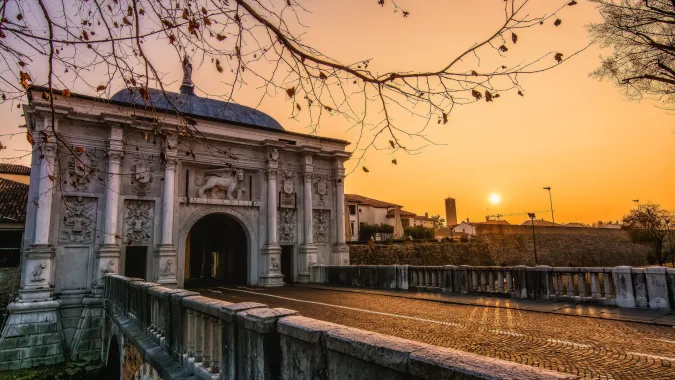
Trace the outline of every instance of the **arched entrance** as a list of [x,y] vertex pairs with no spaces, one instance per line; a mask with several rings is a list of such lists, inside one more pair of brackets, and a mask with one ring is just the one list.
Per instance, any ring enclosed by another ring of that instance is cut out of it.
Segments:
[[247,283],[248,265],[247,254],[248,250],[247,243],[247,237],[244,229],[239,222],[229,215],[217,213],[204,216],[193,225],[187,236],[185,247],[185,287],[192,287],[210,285],[238,285]]

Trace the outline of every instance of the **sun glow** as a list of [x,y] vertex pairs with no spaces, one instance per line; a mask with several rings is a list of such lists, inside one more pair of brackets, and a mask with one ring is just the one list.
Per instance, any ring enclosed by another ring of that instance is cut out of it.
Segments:
[[497,204],[501,202],[501,197],[500,195],[496,193],[492,193],[489,197],[489,201],[493,204]]

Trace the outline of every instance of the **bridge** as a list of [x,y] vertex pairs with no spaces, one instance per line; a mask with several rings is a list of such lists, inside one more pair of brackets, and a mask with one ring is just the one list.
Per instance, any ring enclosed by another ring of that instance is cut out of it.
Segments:
[[105,322],[103,352],[111,378],[184,379],[380,379],[470,379],[477,378],[542,379],[570,379],[578,377],[404,339],[301,316],[297,311],[284,308],[272,308],[257,302],[228,302],[180,289],[170,289],[151,283],[116,275],[107,275],[105,279]]
[[[660,268],[625,268],[477,267],[455,266],[420,267],[408,266],[314,266],[310,267],[311,284],[271,288],[236,286],[213,286],[192,291],[172,288],[114,274],[106,274],[100,295],[85,299],[87,307],[72,340],[70,352],[64,349],[63,332],[52,311],[13,310],[0,338],[0,370],[73,360],[103,360],[111,378],[178,379],[363,379],[382,378],[401,379],[486,378],[538,379],[543,378],[675,378],[675,314],[670,313],[675,301],[675,270]],[[56,300],[44,307],[58,307]]]

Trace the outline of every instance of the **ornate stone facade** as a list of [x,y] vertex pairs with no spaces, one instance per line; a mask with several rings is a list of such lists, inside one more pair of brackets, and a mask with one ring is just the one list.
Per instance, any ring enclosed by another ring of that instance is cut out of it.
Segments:
[[313,219],[314,241],[317,243],[326,243],[330,242],[330,210],[313,210]]
[[67,171],[67,179],[66,183],[71,190],[80,191],[87,191],[93,178],[98,171],[97,167],[100,153],[96,150],[90,150],[80,147],[75,147],[68,160]]
[[131,168],[133,172],[131,182],[134,185],[133,189],[137,196],[148,196],[149,186],[153,181],[152,166],[155,160],[154,155],[150,154],[136,153],[133,157],[133,165]]
[[124,219],[125,231],[124,240],[126,244],[146,244],[150,243],[152,237],[153,203],[152,201],[145,201],[133,200],[127,202],[125,206],[126,211]]
[[288,208],[281,208],[278,215],[279,219],[278,228],[278,238],[280,242],[296,242],[296,227],[297,223],[296,218],[296,210]]
[[96,223],[96,199],[85,197],[72,197],[68,196],[64,197],[63,208],[63,213],[60,240],[69,243],[92,243],[94,239],[94,231]]

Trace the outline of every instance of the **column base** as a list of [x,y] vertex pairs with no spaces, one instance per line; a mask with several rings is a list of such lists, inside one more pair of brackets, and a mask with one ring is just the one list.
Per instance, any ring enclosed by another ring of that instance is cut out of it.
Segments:
[[317,260],[318,248],[313,244],[307,244],[301,246],[299,250],[299,256],[300,266],[302,269],[298,274],[298,282],[303,283],[310,283],[310,267],[317,264]]
[[19,297],[21,301],[46,301],[53,300],[53,293],[54,289],[50,285],[50,280],[56,250],[52,245],[31,245],[26,251],[25,260],[21,267],[24,268],[22,276],[22,286],[19,292]]
[[281,272],[280,266],[281,248],[279,245],[266,244],[261,250],[263,260],[262,261],[263,265],[266,265],[265,272],[259,278],[259,285],[270,287],[284,285],[284,276]]
[[332,251],[332,265],[350,265],[349,256],[349,246],[343,243],[333,244]]
[[155,250],[155,256],[157,260],[158,269],[156,282],[164,286],[172,288],[177,286],[176,270],[177,266],[177,249],[171,244],[159,244]]
[[59,302],[55,300],[50,301],[14,302],[8,305],[9,315],[0,339],[0,356],[3,360],[0,364],[0,368],[7,370],[26,368],[48,365],[53,365],[65,361],[63,334],[57,310]]

